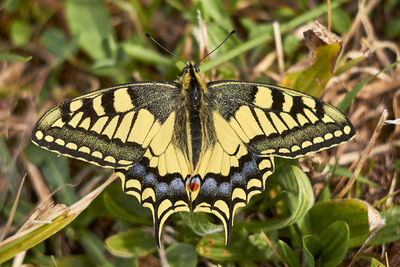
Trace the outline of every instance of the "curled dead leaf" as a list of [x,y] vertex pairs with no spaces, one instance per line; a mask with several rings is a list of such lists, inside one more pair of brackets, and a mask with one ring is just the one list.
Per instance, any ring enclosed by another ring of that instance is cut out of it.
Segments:
[[296,89],[314,96],[319,96],[322,92],[330,78],[333,76],[337,60],[342,48],[342,42],[339,37],[329,31],[323,26],[317,22],[313,28],[303,33],[305,38],[306,45],[309,50],[309,55],[290,68],[282,80],[281,85],[287,87]]

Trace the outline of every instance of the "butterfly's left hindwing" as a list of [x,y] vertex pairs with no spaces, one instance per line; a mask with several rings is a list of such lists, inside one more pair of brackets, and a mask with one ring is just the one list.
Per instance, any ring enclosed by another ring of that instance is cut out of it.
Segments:
[[[184,124],[178,110],[173,112],[163,125],[159,131],[151,141],[146,151],[141,160],[129,169],[117,169],[116,171],[122,181],[122,185],[124,192],[135,196],[144,207],[148,207],[152,212],[157,242],[160,245],[161,234],[164,222],[172,214],[179,211],[190,211],[189,206],[189,201],[185,186],[185,180],[191,173],[190,165],[188,161],[187,154],[181,148],[181,142],[185,142],[185,140],[178,140],[181,136],[176,130],[176,124]],[[175,115],[178,111],[178,116]]]
[[232,128],[250,151],[260,156],[271,155],[287,158],[295,158],[335,146],[351,139],[355,133],[353,126],[343,113],[332,106],[318,99],[291,89],[259,83],[232,81],[219,81],[208,84],[212,107],[219,112]]

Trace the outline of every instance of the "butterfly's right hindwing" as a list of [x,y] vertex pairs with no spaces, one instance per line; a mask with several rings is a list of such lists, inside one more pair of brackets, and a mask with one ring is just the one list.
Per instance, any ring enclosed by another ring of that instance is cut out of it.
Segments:
[[182,102],[180,98],[180,87],[177,83],[155,82],[140,82],[102,89],[89,93],[65,102],[53,108],[43,115],[37,124],[32,135],[32,141],[38,145],[47,149],[58,153],[90,162],[103,167],[118,168],[131,166],[141,158],[152,140],[172,112],[177,109]]

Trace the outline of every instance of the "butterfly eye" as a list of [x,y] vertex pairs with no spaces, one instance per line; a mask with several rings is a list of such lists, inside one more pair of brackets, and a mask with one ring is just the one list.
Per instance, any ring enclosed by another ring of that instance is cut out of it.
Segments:
[[185,74],[187,72],[188,68],[187,66],[183,68],[182,73],[183,74]]
[[194,66],[195,70],[195,71],[199,73],[200,71],[199,67],[198,66]]

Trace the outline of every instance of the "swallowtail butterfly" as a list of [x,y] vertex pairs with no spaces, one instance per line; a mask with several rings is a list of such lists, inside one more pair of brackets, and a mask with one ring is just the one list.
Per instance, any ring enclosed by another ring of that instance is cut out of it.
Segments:
[[355,135],[355,130],[346,116],[334,107],[314,97],[287,88],[261,83],[237,81],[216,81],[207,83],[200,77],[198,66],[190,62],[184,69],[180,82],[138,82],[97,90],[69,100],[47,111],[38,122],[33,131],[32,141],[40,147],[71,157],[83,160],[104,167],[114,169],[121,179],[124,192],[135,196],[141,204],[152,211],[157,241],[159,245],[163,223],[172,214],[179,211],[206,212],[216,215],[224,224],[226,245],[230,242],[234,215],[237,208],[245,206],[253,196],[263,192],[267,177],[274,172],[274,157],[296,158],[329,148],[349,140]]

